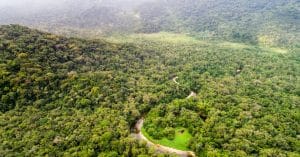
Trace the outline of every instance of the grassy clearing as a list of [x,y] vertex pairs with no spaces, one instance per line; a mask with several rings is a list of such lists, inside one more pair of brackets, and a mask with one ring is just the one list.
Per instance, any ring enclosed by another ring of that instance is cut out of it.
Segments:
[[198,40],[185,34],[181,34],[162,32],[160,32],[158,33],[145,34],[143,33],[135,34],[119,36],[113,36],[108,38],[109,41],[116,42],[133,42],[150,41],[160,42],[174,44],[199,44],[204,42],[200,40]]
[[200,41],[194,38],[184,34],[177,34],[173,33],[159,32],[161,33],[144,34],[138,34],[131,36],[134,38],[143,38],[149,40],[164,42],[172,43],[176,44],[177,43],[187,43],[191,44],[192,43],[196,43],[200,42]]
[[239,49],[248,48],[251,46],[244,44],[240,43],[226,42],[223,42],[219,43],[220,48],[221,47],[228,48]]
[[143,33],[126,35],[120,35],[112,36],[106,39],[109,41],[118,43],[122,43],[126,42],[131,43],[143,43],[146,41],[151,43],[151,42],[167,44],[178,46],[179,45],[185,45],[212,46],[218,46],[222,48],[235,49],[242,49],[252,47],[250,46],[242,43],[238,43],[223,41],[217,41],[219,40],[212,41],[200,40],[186,34],[181,34],[162,32],[158,32],[160,33],[155,33],[147,34]]
[[265,48],[265,50],[270,51],[275,53],[284,54],[288,53],[288,50],[285,49],[272,47],[273,48]]
[[[240,50],[245,49],[258,48],[264,52],[269,53],[285,54],[289,52],[288,50],[282,48],[274,47],[269,47],[263,44],[255,45],[250,45],[242,43],[214,40],[216,41],[208,41],[197,39],[193,37],[186,34],[169,33],[165,32],[158,32],[160,33],[155,33],[147,34],[143,33],[123,35],[114,35],[107,38],[105,39],[111,42],[118,43],[133,43],[145,46],[145,43],[152,46],[153,49],[153,47],[157,48],[157,47],[161,48],[161,46],[159,45],[165,45],[162,48],[172,46],[178,47],[183,46],[181,52],[187,52],[188,54],[188,51],[184,51],[187,45],[188,46],[193,46],[195,51],[195,49],[200,48],[201,51],[204,47],[219,47],[217,48]],[[181,48],[177,48],[178,52]],[[175,52],[170,52],[170,54],[172,54]]]
[[[152,142],[156,144],[158,144],[169,147],[174,148],[179,150],[188,151],[189,151],[188,144],[192,136],[188,131],[187,129],[183,128],[176,128],[175,136],[174,140],[168,140],[167,138],[163,138],[159,140],[154,139],[146,132],[144,128],[142,128],[142,132],[144,136]],[[180,132],[183,130],[184,130],[184,132]]]

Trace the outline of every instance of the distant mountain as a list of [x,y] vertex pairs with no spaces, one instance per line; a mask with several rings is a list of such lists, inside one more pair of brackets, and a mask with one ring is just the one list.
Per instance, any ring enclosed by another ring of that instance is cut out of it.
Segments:
[[79,0],[65,0],[58,3],[52,3],[47,6],[43,6],[43,8],[36,8],[35,4],[26,8],[22,6],[13,6],[0,8],[0,24],[20,24],[53,32],[57,33],[62,33],[69,32],[70,30],[74,30],[74,32],[66,34],[73,34],[80,31],[84,29],[90,30],[94,30],[96,29],[104,34],[112,32],[133,32],[137,26],[138,22],[138,18],[135,13],[133,8],[137,7],[139,5],[148,0],[129,2],[133,0],[110,1],[106,0],[101,1],[97,0],[89,0],[85,1]]
[[115,1],[105,0],[89,0],[85,1],[79,0],[65,0],[57,4],[52,4],[42,9],[35,6],[34,9],[7,8],[1,9],[0,24],[18,23],[40,28],[50,31],[61,33],[68,32],[73,35],[82,30],[83,34],[87,32],[96,30],[102,34],[117,32],[129,33],[136,32],[150,33],[154,32],[165,31],[184,33],[189,33],[200,38],[209,39],[213,38],[268,45],[295,45],[299,43],[300,29],[300,5],[299,0],[254,0],[250,1],[246,0],[241,0],[237,1],[233,0],[144,0],[140,1],[132,0],[119,0]]
[[233,0],[178,0],[174,1],[170,0],[164,0],[146,4],[138,9],[143,20],[143,24],[142,31],[147,32],[167,31],[188,32],[198,32],[201,37],[221,37],[227,39],[234,39],[240,41],[246,41],[254,43],[263,42],[267,42],[270,44],[286,44],[299,43],[300,21],[300,4],[298,0],[254,0],[250,1],[246,0],[241,0],[237,1]]

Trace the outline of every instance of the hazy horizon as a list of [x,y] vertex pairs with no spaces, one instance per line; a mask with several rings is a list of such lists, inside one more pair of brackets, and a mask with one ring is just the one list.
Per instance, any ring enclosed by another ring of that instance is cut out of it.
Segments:
[[155,1],[153,0],[116,0],[112,1],[108,0],[42,0],[44,1],[38,0],[0,0],[0,7],[7,7],[16,6],[20,7],[21,6],[28,7],[34,5],[46,6],[49,5],[66,4],[66,3],[75,2],[96,3],[101,4],[99,3],[114,5],[118,5],[123,3],[126,2],[125,4],[128,5],[131,3],[142,3],[146,1]]

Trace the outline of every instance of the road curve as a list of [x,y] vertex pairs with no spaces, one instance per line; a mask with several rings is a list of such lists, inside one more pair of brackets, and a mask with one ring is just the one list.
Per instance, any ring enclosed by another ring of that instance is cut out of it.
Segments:
[[[147,146],[155,148],[157,152],[166,153],[175,154],[179,156],[180,157],[195,157],[195,153],[191,151],[184,151],[168,147],[157,144],[155,144],[149,140],[143,135],[141,130],[143,126],[144,120],[142,117],[141,120],[140,118],[136,124],[135,123],[135,128],[134,128],[136,132],[131,134],[132,136],[133,137],[138,140],[142,140],[146,142],[147,142]],[[192,91],[191,91],[190,95],[185,99],[188,99],[196,96],[196,93]],[[171,80],[173,80],[173,82],[179,85],[180,83],[177,82],[178,77],[175,77]]]
[[178,77],[175,77],[171,80],[173,80],[173,82],[179,85],[179,83],[177,81]]
[[195,156],[194,152],[190,151],[185,151],[179,150],[172,148],[160,145],[159,144],[155,144],[149,140],[143,135],[141,131],[144,121],[144,119],[142,118],[136,123],[135,127],[136,133],[132,134],[133,137],[139,140],[143,140],[143,141],[147,142],[147,146],[155,148],[157,152],[165,153],[169,153],[178,155],[180,157],[195,157]]
[[195,92],[191,91],[190,95],[186,98],[188,99],[192,97],[196,97],[197,95]]
[[[187,96],[187,99],[194,97],[195,97],[198,95],[194,92],[192,90],[189,96]],[[178,83],[177,81],[178,77],[177,76],[173,78],[172,81],[176,84],[180,85],[179,81]]]

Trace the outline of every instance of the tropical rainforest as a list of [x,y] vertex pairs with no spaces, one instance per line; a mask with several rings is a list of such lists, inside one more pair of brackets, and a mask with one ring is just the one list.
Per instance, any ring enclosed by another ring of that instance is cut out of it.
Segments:
[[[78,0],[73,3],[67,0],[62,2],[70,8],[57,7],[33,10],[24,15],[21,9],[13,14],[7,6],[0,10],[0,46],[0,157],[29,156],[130,157],[175,157],[179,155],[176,151],[170,152],[162,151],[156,147],[168,147],[176,150],[193,152],[187,156],[211,157],[258,157],[300,157],[300,44],[299,34],[300,2],[296,0],[278,0],[274,1],[260,0],[247,1],[219,0],[163,0],[159,1],[151,0],[136,1],[130,0],[122,0],[114,2],[104,1],[86,1],[80,5]],[[137,133],[142,134],[148,141],[137,138]],[[141,130],[137,129],[138,122],[142,122]],[[65,15],[59,19],[57,15]]]

